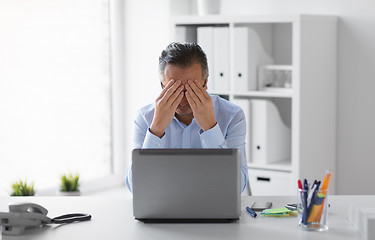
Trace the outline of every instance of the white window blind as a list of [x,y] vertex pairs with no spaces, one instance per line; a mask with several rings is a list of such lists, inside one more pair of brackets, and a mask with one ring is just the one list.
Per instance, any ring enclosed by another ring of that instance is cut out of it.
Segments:
[[58,187],[60,175],[67,172],[80,173],[82,182],[111,174],[111,100],[109,17],[109,0],[0,0],[0,194],[9,194],[11,183],[20,179],[35,183],[35,189]]

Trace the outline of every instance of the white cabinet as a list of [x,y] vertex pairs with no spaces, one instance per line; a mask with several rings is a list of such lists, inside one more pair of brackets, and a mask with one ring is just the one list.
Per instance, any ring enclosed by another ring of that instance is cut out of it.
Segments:
[[292,181],[292,176],[289,171],[279,171],[269,170],[253,169],[249,169],[249,181],[251,184],[251,190],[253,193],[253,195],[272,196],[289,195],[298,194],[294,184],[290,184]]
[[[326,168],[335,172],[336,152],[337,72],[336,68],[337,48],[337,18],[330,16],[299,15],[263,16],[227,16],[213,15],[211,16],[177,16],[172,18],[172,41],[195,41],[200,43],[208,56],[210,71],[208,85],[210,93],[220,95],[240,105],[243,109],[247,118],[247,155],[250,184],[253,195],[295,195],[298,178],[316,179],[323,180]],[[334,174],[329,185],[331,193],[335,193],[335,179]],[[185,39],[181,39],[180,31],[185,28],[189,30],[185,32]]]

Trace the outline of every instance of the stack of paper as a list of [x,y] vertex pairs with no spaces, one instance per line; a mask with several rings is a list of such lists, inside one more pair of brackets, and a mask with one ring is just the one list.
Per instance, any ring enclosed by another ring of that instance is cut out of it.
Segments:
[[269,209],[263,210],[261,213],[261,215],[266,216],[278,217],[283,216],[290,216],[290,215],[293,211],[285,207],[281,207],[283,208]]

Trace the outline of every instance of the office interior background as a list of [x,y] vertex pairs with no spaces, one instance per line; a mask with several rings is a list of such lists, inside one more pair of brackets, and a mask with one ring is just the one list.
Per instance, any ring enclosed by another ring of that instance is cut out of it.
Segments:
[[[160,91],[158,60],[160,53],[172,40],[171,17],[179,15],[197,15],[197,0],[80,0],[76,1],[56,0],[0,0],[0,195],[9,195],[11,182],[20,179],[34,182],[38,195],[53,195],[58,187],[59,177],[66,172],[78,172],[81,176],[82,194],[105,191],[116,187],[125,192],[124,179],[131,158],[133,120],[139,108],[154,101]],[[375,34],[372,30],[375,23],[375,3],[371,1],[335,0],[329,1],[317,0],[251,1],[243,0],[221,0],[220,15],[262,15],[305,14],[338,16],[337,41],[337,90],[336,153],[334,178],[337,194],[375,194],[374,182],[375,130],[375,93],[375,71],[373,66],[375,62]]]

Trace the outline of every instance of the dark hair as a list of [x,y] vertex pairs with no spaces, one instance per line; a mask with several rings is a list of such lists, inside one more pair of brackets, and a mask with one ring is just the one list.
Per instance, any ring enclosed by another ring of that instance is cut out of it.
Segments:
[[191,43],[189,42],[185,43],[173,42],[168,45],[166,49],[162,51],[161,55],[159,58],[159,73],[162,80],[164,76],[164,71],[167,64],[174,64],[180,67],[187,67],[191,66],[194,62],[198,62],[201,66],[203,78],[205,81],[209,75],[208,70],[207,58],[206,55],[200,46],[196,43]]

